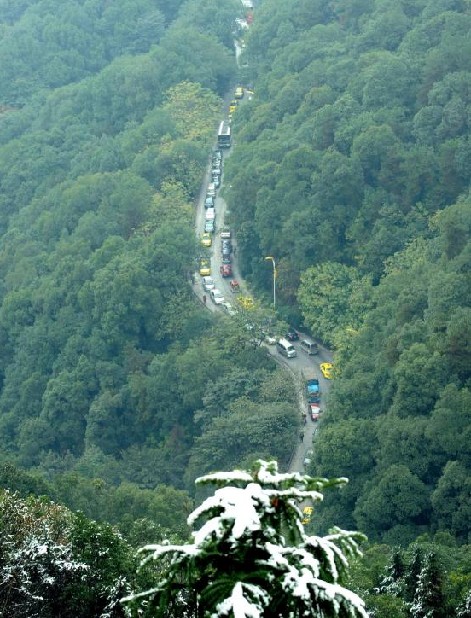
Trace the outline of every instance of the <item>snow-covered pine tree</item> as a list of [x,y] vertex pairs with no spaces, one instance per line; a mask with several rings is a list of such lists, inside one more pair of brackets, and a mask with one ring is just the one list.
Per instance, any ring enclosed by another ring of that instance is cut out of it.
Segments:
[[396,596],[401,596],[404,584],[405,564],[403,554],[399,548],[392,553],[390,564],[386,568],[386,575],[381,581],[379,586],[376,592],[380,594],[388,594]]
[[425,557],[424,564],[419,576],[417,588],[413,603],[410,608],[410,616],[413,618],[445,618],[449,615],[446,608],[445,598],[443,592],[443,580],[442,573],[435,554],[432,552]]
[[423,557],[423,552],[421,546],[415,546],[413,552],[412,558],[406,569],[404,580],[404,599],[408,604],[412,603],[415,597],[419,576],[422,569]]
[[129,604],[132,615],[146,616],[187,617],[288,618],[293,617],[354,618],[367,616],[362,599],[341,585],[348,568],[347,558],[359,554],[357,541],[365,538],[361,534],[334,529],[327,537],[307,536],[301,523],[302,515],[297,503],[322,500],[321,491],[327,487],[345,484],[345,479],[327,480],[294,473],[280,474],[275,461],[267,462],[259,460],[252,473],[241,471],[211,474],[196,480],[199,485],[217,485],[214,495],[205,500],[189,517],[189,526],[202,525],[193,534],[195,542],[185,545],[150,545],[141,549],[144,555],[143,565],[155,560],[162,577],[155,588],[128,597],[123,601]]
[[124,618],[125,612],[119,600],[130,588],[125,576],[131,572],[133,561],[130,547],[111,526],[89,520],[81,513],[73,513],[65,507],[55,504],[44,498],[29,497],[24,499],[15,493],[0,489],[0,617],[19,618],[70,616],[82,618],[93,616],[105,618]]
[[456,616],[458,618],[471,618],[471,590],[469,590],[467,595],[463,602],[458,606]]

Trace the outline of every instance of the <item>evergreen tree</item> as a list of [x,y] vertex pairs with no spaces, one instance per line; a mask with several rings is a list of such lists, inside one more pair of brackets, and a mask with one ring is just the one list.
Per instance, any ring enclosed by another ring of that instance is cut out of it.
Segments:
[[402,552],[398,549],[392,553],[390,564],[386,568],[386,576],[381,580],[378,592],[382,594],[390,594],[396,596],[401,596],[404,585],[404,577],[406,569]]
[[463,602],[458,606],[457,611],[457,618],[471,618],[471,590],[469,590],[467,595]]
[[89,520],[80,513],[75,514],[64,507],[53,503],[46,498],[30,497],[24,500],[16,493],[0,489],[0,616],[20,618],[49,618],[55,616],[82,618],[97,616],[104,618],[124,618],[124,609],[118,600],[131,588],[127,577],[134,572],[134,558],[130,547],[111,526]]
[[422,549],[417,545],[414,549],[412,558],[409,564],[405,574],[404,600],[408,603],[412,603],[415,597],[417,587],[418,583],[418,579],[422,569],[423,555]]
[[425,557],[424,564],[418,579],[418,583],[414,600],[410,608],[410,616],[413,618],[446,618],[447,614],[445,598],[443,592],[443,580],[442,573],[435,554],[431,553]]
[[157,587],[126,598],[134,614],[157,616],[202,616],[275,617],[308,616],[366,618],[363,601],[341,585],[348,568],[347,556],[359,555],[357,540],[363,536],[335,528],[327,537],[307,536],[301,523],[302,514],[296,502],[307,501],[315,502],[323,499],[320,491],[326,487],[344,484],[344,479],[329,480],[292,473],[280,474],[276,463],[259,460],[251,473],[236,470],[231,473],[214,473],[196,480],[198,485],[217,485],[214,495],[205,500],[189,517],[189,524],[194,525],[202,520],[202,526],[193,533],[194,543],[185,545],[150,545],[141,549],[144,554],[143,566],[156,561],[161,577]]

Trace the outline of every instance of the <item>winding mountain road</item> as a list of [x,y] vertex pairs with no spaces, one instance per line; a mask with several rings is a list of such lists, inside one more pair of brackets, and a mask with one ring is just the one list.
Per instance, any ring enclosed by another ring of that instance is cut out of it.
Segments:
[[[329,388],[329,381],[324,378],[319,368],[320,362],[332,362],[332,353],[319,345],[319,354],[315,356],[309,356],[302,351],[298,343],[292,343],[297,351],[297,357],[287,359],[278,354],[274,345],[266,345],[268,353],[291,373],[296,386],[300,415],[307,412],[307,402],[303,374],[305,370],[313,370],[320,381],[322,408]],[[213,236],[213,243],[211,249],[211,272],[216,286],[224,295],[225,299],[233,304],[233,295],[230,290],[229,279],[223,278],[218,271],[221,264],[220,245],[220,233],[224,223],[224,218],[227,207],[225,200],[220,196],[224,181],[224,164],[220,183],[215,201],[216,219],[216,230]],[[307,414],[306,423],[300,427],[303,432],[303,439],[298,439],[297,445],[291,456],[288,471],[304,472],[304,461],[307,451],[313,447],[318,425],[321,421],[313,422]],[[207,170],[203,180],[196,208],[195,225],[196,236],[199,241],[204,229],[206,188],[211,177],[211,160],[209,156]],[[206,308],[212,312],[222,310],[211,301],[208,294],[204,292],[201,282],[201,278],[197,270],[194,277],[193,290],[202,303],[206,295]],[[232,262],[233,277],[239,281],[243,295],[248,293],[247,286],[241,277],[236,258]],[[230,156],[232,148],[224,151],[224,160]],[[235,256],[237,249],[235,239],[231,238]]]

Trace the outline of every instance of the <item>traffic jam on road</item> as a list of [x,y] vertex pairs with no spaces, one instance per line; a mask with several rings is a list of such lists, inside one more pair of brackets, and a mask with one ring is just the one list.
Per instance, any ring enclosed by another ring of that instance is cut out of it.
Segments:
[[[230,119],[235,112],[240,101],[248,91],[238,85],[229,104],[228,116],[229,122],[225,120],[219,124],[216,149],[212,152],[207,185],[202,197],[204,205],[204,228],[201,232],[202,255],[200,256],[199,269],[204,302],[208,301],[213,304],[213,308],[223,309],[230,317],[234,315],[240,310],[250,309],[254,303],[253,298],[240,295],[240,283],[234,276],[233,257],[234,253],[233,240],[230,228],[223,221],[216,225],[217,214],[224,219],[224,202],[217,195],[223,183],[224,153],[232,146],[232,141]],[[323,362],[316,369],[310,359],[319,353],[318,344],[294,328],[289,328],[284,337],[268,342],[276,345],[276,351],[290,363],[296,358],[298,349],[307,362],[293,361],[303,375],[304,391],[307,408],[303,413],[304,424],[308,419],[313,423],[317,423],[322,416],[320,376],[328,380],[332,378],[333,363]],[[237,297],[236,307],[224,297],[223,289],[229,292],[232,298]],[[304,467],[309,463],[310,457],[304,455]],[[223,283],[227,281],[229,285]]]
[[[225,203],[218,194],[223,184],[224,155],[231,147],[231,117],[236,111],[240,101],[245,96],[252,96],[252,91],[238,86],[230,103],[227,118],[219,124],[216,149],[212,152],[206,186],[201,197],[199,224],[202,228],[200,232],[201,253],[199,263],[199,272],[204,303],[210,305],[211,310],[222,310],[230,316],[253,309],[255,305],[253,298],[242,294],[240,283],[234,275],[237,265],[233,265],[234,241],[229,226],[225,225]],[[318,344],[293,328],[289,328],[281,338],[265,337],[265,343],[276,346],[277,353],[285,358],[303,376],[304,401],[302,414],[305,425],[309,421],[309,425],[300,434],[301,440],[296,458],[300,471],[310,464],[312,449],[304,450],[305,433],[309,441],[322,414],[321,401],[321,387],[319,379],[331,379],[333,374],[333,364],[324,361],[317,367],[311,358],[319,353]],[[308,523],[312,512],[311,507],[307,507],[303,513],[304,523]],[[234,305],[225,298],[224,291],[235,301]],[[217,226],[215,219],[219,217]]]
[[[290,328],[284,338],[279,339],[276,345],[278,353],[289,359],[297,357],[297,348],[309,357],[319,354],[319,347],[317,343],[296,330],[295,328]],[[302,369],[303,374],[305,394],[307,401],[307,411],[303,417],[306,422],[308,416],[313,422],[317,422],[322,414],[321,403],[321,389],[317,371],[313,366]],[[330,362],[321,362],[319,366],[320,373],[324,379],[328,380],[332,379],[334,372],[334,365]]]
[[[224,200],[218,195],[223,184],[225,152],[229,154],[232,145],[231,122],[241,103],[252,100],[254,94],[251,84],[246,87],[238,85],[229,101],[226,119],[219,123],[216,149],[212,152],[208,172],[206,190],[202,193],[198,220],[201,227],[201,238],[202,254],[200,258],[199,271],[201,278],[201,289],[204,304],[209,303],[208,309],[225,311],[229,316],[253,310],[256,306],[254,299],[241,293],[241,286],[237,278],[237,264],[233,264],[234,242],[227,220]],[[331,379],[333,375],[333,367],[331,363],[324,362],[317,367],[311,358],[319,353],[319,345],[294,328],[289,328],[281,338],[272,336],[272,332],[266,332],[263,341],[268,347],[272,355],[275,349],[280,356],[284,356],[295,372],[303,378],[303,401],[301,409],[304,426],[300,432],[300,441],[291,459],[290,470],[305,471],[312,461],[312,439],[317,430],[317,424],[322,415],[321,400],[321,381]],[[306,505],[303,509],[303,524],[309,523],[313,512],[313,507]],[[245,46],[242,37],[236,44],[236,57],[239,67],[244,65],[240,61],[240,54]],[[241,0],[249,11],[248,15],[253,19],[253,7],[250,0]],[[249,19],[240,21],[241,33],[249,27]],[[234,305],[226,300],[223,291],[235,301]],[[274,278],[276,273],[274,257],[265,257],[273,262]],[[273,305],[275,306],[275,289],[274,287]],[[309,446],[305,451],[305,441]],[[321,352],[325,357],[325,349]]]
[[[204,229],[201,235],[201,244],[205,251],[200,257],[199,272],[204,293],[203,301],[209,300],[230,315],[236,314],[237,310],[232,303],[226,300],[219,286],[229,290],[231,294],[237,294],[237,305],[243,309],[250,309],[253,304],[253,298],[240,295],[240,285],[233,273],[233,240],[229,226],[216,227],[216,198],[223,181],[224,152],[231,148],[232,142],[230,121],[244,95],[253,95],[253,91],[239,85],[235,90],[233,97],[229,104],[228,119],[221,121],[218,129],[217,148],[213,151],[204,200]],[[269,342],[276,343],[276,352],[290,360],[297,356],[296,346],[310,357],[319,353],[318,344],[301,334],[294,328],[289,328],[284,337]],[[310,376],[305,384],[308,410],[306,414],[314,423],[319,420],[321,412],[319,380],[314,376]],[[333,365],[326,362],[320,364],[321,375],[326,379],[332,379]],[[211,271],[211,253],[214,257],[220,251],[219,264],[215,266],[216,274]],[[229,281],[229,286],[223,286],[223,280]],[[215,238],[216,229],[220,230],[216,242]]]
[[[215,305],[219,306],[230,315],[234,315],[237,311],[230,302],[226,301],[222,292],[216,285],[211,268],[211,254],[216,255],[216,251],[220,250],[219,276],[224,280],[228,280],[230,293],[237,294],[240,290],[239,282],[234,278],[232,265],[233,251],[231,232],[228,226],[217,227],[216,220],[216,198],[222,182],[224,159],[223,151],[231,147],[231,131],[230,122],[223,120],[218,127],[217,146],[211,156],[211,165],[208,182],[204,199],[204,226],[200,239],[201,245],[206,251],[200,256],[199,265],[199,272],[203,289],[205,293],[203,299],[205,303],[208,297]],[[229,121],[238,101],[244,97],[245,88],[238,86],[235,91],[234,98],[229,107]],[[217,243],[214,236],[218,228],[220,232],[219,237],[220,247],[215,246]]]

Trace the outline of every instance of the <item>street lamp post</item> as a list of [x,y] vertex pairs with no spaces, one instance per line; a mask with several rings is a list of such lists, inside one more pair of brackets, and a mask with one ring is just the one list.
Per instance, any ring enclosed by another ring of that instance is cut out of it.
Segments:
[[273,304],[275,310],[276,308],[276,275],[277,277],[276,265],[274,257],[270,256],[268,256],[264,258],[264,259],[272,262],[273,270]]

